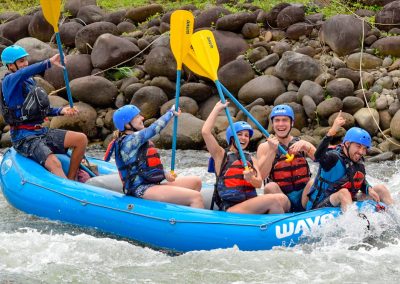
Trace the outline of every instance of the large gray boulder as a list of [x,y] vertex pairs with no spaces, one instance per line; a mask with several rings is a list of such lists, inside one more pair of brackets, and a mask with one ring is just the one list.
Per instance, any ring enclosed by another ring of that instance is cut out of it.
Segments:
[[17,18],[2,25],[1,26],[0,32],[0,36],[4,37],[14,42],[18,41],[18,40],[29,36],[29,34],[28,27],[32,17],[31,15],[26,15]]
[[[179,117],[179,122],[177,132],[177,147],[180,149],[202,149],[204,145],[204,140],[201,134],[201,130],[205,121],[199,119],[192,115],[188,113],[182,113]],[[164,148],[170,148],[172,145],[172,137],[173,123],[169,123],[161,132],[159,142]]]
[[[91,62],[90,55],[84,54],[79,54],[75,55],[66,55],[66,67],[68,71],[68,77],[71,82],[74,79],[82,77],[91,75],[93,68]],[[56,66],[52,66],[51,68],[46,70],[44,76],[45,80],[46,80],[50,83],[57,89],[65,87],[65,83],[63,75],[63,71],[60,67]]]
[[146,119],[150,119],[159,115],[161,106],[168,101],[168,97],[163,90],[157,87],[153,86],[145,86],[137,91],[133,96],[130,103],[137,106],[141,111],[141,115]]
[[96,76],[88,76],[84,77],[75,79],[70,82],[71,92],[73,97],[78,100],[98,107],[111,107],[115,99],[118,94],[118,89],[113,83],[102,77]]
[[262,98],[266,104],[272,104],[276,98],[280,95],[285,92],[285,87],[279,78],[269,75],[264,75],[256,78],[250,81],[243,86],[239,91],[238,96],[239,100],[247,104],[250,103],[259,98]]
[[241,87],[249,81],[253,79],[255,75],[255,73],[250,64],[246,61],[242,59],[238,59],[230,62],[225,65],[219,69],[218,73],[218,77],[220,81],[233,95],[237,97],[237,94]]
[[355,49],[359,47],[363,33],[363,29],[362,24],[364,24],[364,31],[366,35],[370,31],[370,26],[354,16],[349,15],[336,15],[324,22],[321,28],[320,33],[320,39],[324,42],[336,53],[340,56],[346,55],[351,53]]
[[95,68],[106,69],[113,66],[121,63],[135,55],[140,52],[139,48],[133,43],[127,39],[123,38],[107,33],[99,36],[94,44],[91,56],[92,63]]
[[28,31],[30,36],[38,39],[44,42],[49,42],[54,33],[54,29],[47,21],[44,17],[43,12],[41,11],[37,11],[32,17],[28,26]]
[[144,66],[145,71],[152,77],[164,76],[171,80],[176,80],[176,61],[174,57],[170,48],[164,47],[157,47],[152,49],[146,58]]
[[70,13],[73,17],[76,17],[80,9],[85,6],[92,5],[96,5],[96,0],[67,0],[65,4],[64,9],[65,11]]
[[372,135],[373,135],[377,134],[378,130],[379,120],[380,119],[378,111],[376,109],[368,108],[362,108],[359,110],[353,115],[357,123],[360,127],[364,129]]
[[302,82],[306,80],[313,80],[322,72],[320,67],[318,63],[312,58],[306,55],[291,51],[287,51],[283,53],[282,57],[278,63],[275,67],[276,72],[277,76],[281,78],[289,81],[293,81]]
[[76,33],[75,42],[76,47],[81,53],[90,54],[95,42],[99,36],[103,34],[108,33],[115,35],[118,35],[118,31],[117,26],[109,22],[96,22],[86,26],[81,29]]

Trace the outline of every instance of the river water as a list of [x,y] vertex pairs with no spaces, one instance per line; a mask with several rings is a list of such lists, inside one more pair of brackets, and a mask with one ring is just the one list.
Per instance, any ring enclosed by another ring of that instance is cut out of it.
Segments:
[[[11,207],[0,193],[0,284],[7,283],[296,283],[304,281],[318,283],[398,283],[400,276],[400,261],[399,228],[387,214],[371,214],[368,218],[371,224],[367,231],[365,221],[356,217],[355,211],[351,210],[330,224],[313,232],[302,244],[292,248],[276,248],[269,251],[243,252],[236,248],[207,251],[199,251],[176,255],[143,247],[132,242],[89,230],[42,219],[27,215]],[[368,179],[371,184],[384,183],[389,187],[396,201],[400,204],[400,160],[376,164],[367,164]],[[213,183],[214,177],[206,172],[208,154],[203,151],[177,151],[177,159],[176,170],[183,175],[196,174],[201,176],[204,182]],[[171,151],[162,151],[165,164],[169,164]],[[102,150],[91,149],[89,155],[102,157]],[[313,165],[311,170],[315,173],[317,166]]]

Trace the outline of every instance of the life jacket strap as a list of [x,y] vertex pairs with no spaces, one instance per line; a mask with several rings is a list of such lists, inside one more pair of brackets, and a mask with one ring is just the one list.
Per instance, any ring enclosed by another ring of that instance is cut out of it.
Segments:
[[11,126],[10,129],[13,130],[39,130],[43,128],[43,126],[39,124],[35,124],[37,125],[21,125]]

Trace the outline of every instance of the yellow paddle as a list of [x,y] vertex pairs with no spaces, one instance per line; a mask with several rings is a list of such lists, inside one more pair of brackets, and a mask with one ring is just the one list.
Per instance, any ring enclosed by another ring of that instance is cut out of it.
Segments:
[[45,19],[52,25],[55,33],[56,39],[57,44],[60,56],[60,60],[63,67],[63,74],[66,85],[66,88],[70,107],[72,108],[73,104],[71,92],[70,88],[69,83],[68,75],[64,60],[64,56],[62,48],[61,41],[59,33],[58,22],[60,14],[61,8],[61,0],[40,0],[40,2]]
[[[184,57],[183,62],[187,67],[195,73],[201,76],[213,79],[212,75],[207,72],[199,62],[193,49],[190,49],[186,56]],[[268,139],[269,135],[270,136],[269,132],[255,119],[247,109],[240,104],[240,103],[229,91],[221,82],[220,84],[222,90],[225,94],[227,96],[234,102],[237,107],[243,111],[246,115]],[[290,155],[279,143],[278,148],[281,153],[286,156],[286,161],[291,162],[294,158],[294,154]]]
[[[225,99],[222,92],[221,85],[218,79],[217,72],[219,65],[219,61],[220,59],[219,54],[213,33],[208,30],[203,30],[193,34],[191,39],[191,43],[199,64],[202,68],[210,77],[214,81],[218,91],[221,102],[225,104]],[[233,134],[234,140],[238,150],[245,169],[248,170],[248,166],[239,140],[236,132],[234,128],[232,119],[229,112],[228,108],[225,108],[225,112],[231,129]]]
[[[177,10],[172,13],[171,17],[170,26],[170,46],[177,63],[176,93],[175,98],[175,109],[177,112],[179,107],[180,85],[182,64],[182,60],[189,50],[191,42],[190,41],[193,32],[194,18],[191,12],[184,10]],[[171,174],[174,175],[176,150],[177,136],[178,118],[176,115],[174,118],[173,133],[172,149],[171,166]]]

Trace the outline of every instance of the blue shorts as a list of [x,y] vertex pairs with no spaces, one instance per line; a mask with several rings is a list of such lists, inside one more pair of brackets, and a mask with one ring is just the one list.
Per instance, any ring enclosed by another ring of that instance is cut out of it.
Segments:
[[132,191],[132,195],[135,197],[139,198],[143,198],[143,196],[147,189],[156,185],[159,185],[157,184],[143,184],[141,185],[140,185],[135,189]]
[[50,154],[64,154],[68,151],[64,146],[65,135],[67,131],[60,129],[49,129],[46,133],[39,135],[35,135],[29,136],[14,143],[13,146],[18,153],[35,161],[44,166],[47,159]]
[[296,191],[290,192],[287,196],[291,204],[290,212],[300,212],[305,211],[302,204],[302,196],[303,190],[300,190]]

